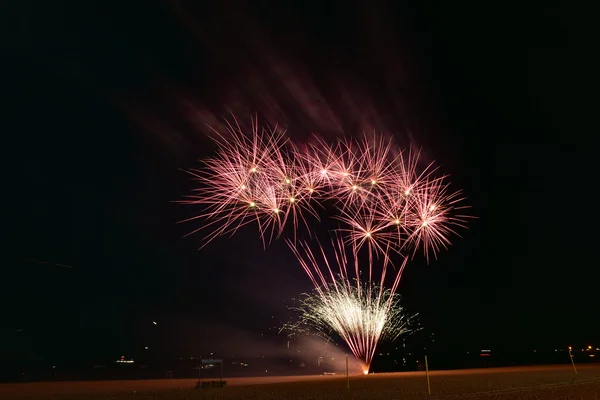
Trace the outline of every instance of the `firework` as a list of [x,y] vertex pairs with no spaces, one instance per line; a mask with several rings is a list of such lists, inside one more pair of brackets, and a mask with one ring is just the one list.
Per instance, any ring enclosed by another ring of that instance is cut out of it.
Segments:
[[343,278],[338,281],[331,282],[332,289],[321,290],[317,289],[311,294],[304,295],[299,305],[293,308],[299,315],[299,321],[284,326],[282,330],[287,330],[294,334],[303,333],[316,335],[328,340],[333,340],[333,336],[338,336],[344,340],[356,358],[362,362],[364,374],[368,373],[377,345],[382,340],[393,340],[412,331],[411,322],[416,315],[409,316],[400,305],[400,297],[389,289],[381,291],[380,296],[371,296],[375,292],[379,292],[379,288],[355,282],[351,285]]
[[[261,127],[253,119],[250,129],[243,129],[235,118],[233,123],[227,122],[223,132],[213,131],[218,150],[215,156],[203,161],[205,167],[190,172],[200,184],[199,188],[182,203],[204,206],[203,213],[188,220],[202,219],[205,223],[197,230],[208,229],[204,244],[222,235],[233,234],[242,226],[255,222],[264,246],[282,234],[287,225],[292,235],[285,238],[315,288],[315,295],[307,296],[299,310],[302,323],[296,326],[310,326],[319,333],[334,332],[344,340],[352,351],[365,365],[367,372],[379,339],[387,337],[393,339],[406,331],[408,321],[399,306],[396,291],[408,261],[421,249],[428,260],[450,244],[450,237],[457,234],[454,228],[465,226],[461,192],[451,192],[446,176],[439,175],[433,163],[422,165],[419,152],[398,150],[392,140],[374,135],[357,140],[343,139],[329,143],[315,136],[312,142],[301,146],[290,142],[282,129]],[[316,247],[296,237],[302,226],[313,237],[312,225],[307,218],[311,216],[319,220],[321,210],[328,210],[328,215],[339,223],[327,252],[318,242]]]
[[252,222],[257,223],[263,240],[270,241],[274,234],[278,234],[285,223],[289,213],[284,211],[284,204],[294,203],[294,184],[291,179],[293,165],[287,163],[282,151],[286,143],[285,133],[277,128],[269,129],[259,126],[256,120],[252,121],[249,136],[235,119],[233,123],[227,122],[224,134],[214,130],[214,139],[218,147],[216,156],[204,160],[204,168],[188,171],[200,183],[200,187],[181,202],[188,204],[200,204],[204,206],[203,213],[181,222],[204,218],[206,224],[192,233],[207,227],[213,230],[205,237],[206,243],[218,236],[234,233],[240,227]]
[[307,217],[312,216],[319,219],[319,211],[327,202],[334,211],[332,217],[338,220],[345,244],[359,250],[365,247],[371,256],[388,257],[390,253],[414,254],[419,248],[423,249],[428,258],[450,244],[449,236],[456,234],[455,226],[464,226],[466,216],[461,214],[461,192],[450,192],[446,176],[436,176],[437,169],[431,163],[419,170],[419,153],[411,151],[402,152],[391,141],[374,135],[360,140],[339,140],[331,144],[316,136],[309,145],[297,146],[286,139],[285,132],[277,127],[271,129],[259,126],[254,119],[249,130],[244,130],[235,119],[233,123],[227,122],[224,132],[213,131],[218,150],[216,156],[203,160],[204,168],[189,171],[200,184],[198,190],[181,202],[205,207],[202,213],[187,220],[204,219],[203,225],[192,233],[205,229],[209,231],[204,240],[205,244],[219,236],[236,233],[237,229],[249,223],[255,223],[265,246],[281,234],[286,226],[290,226],[294,241],[300,227],[304,226],[311,232]]
[[[368,263],[361,262],[358,249],[345,244],[343,239],[335,234],[329,245],[323,246],[319,243],[311,246],[307,241],[286,241],[315,288],[314,294],[305,296],[300,307],[295,308],[300,317],[299,323],[283,326],[287,331],[312,333],[329,338],[332,332],[344,340],[352,352],[364,364],[364,370],[368,371],[377,345],[381,339],[395,339],[400,335],[407,332],[409,320],[399,305],[399,299],[396,290],[409,258],[405,257],[398,268],[391,268],[387,258],[380,263],[374,263],[369,252]],[[393,282],[390,289],[384,288],[387,280]]]

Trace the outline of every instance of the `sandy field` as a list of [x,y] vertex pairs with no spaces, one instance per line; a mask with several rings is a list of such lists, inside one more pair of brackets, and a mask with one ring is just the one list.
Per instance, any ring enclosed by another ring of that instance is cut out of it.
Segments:
[[527,400],[562,399],[600,400],[600,365],[587,365],[578,367],[579,372],[576,376],[570,365],[540,366],[430,372],[430,378],[432,395],[428,396],[425,372],[416,372],[362,375],[350,376],[350,390],[344,376],[302,376],[237,378],[227,379],[227,388],[193,389],[196,380],[188,379],[129,381],[60,382],[0,384],[0,400],[16,399],[103,400],[125,400],[252,399],[287,399],[485,399],[489,400],[520,399]]

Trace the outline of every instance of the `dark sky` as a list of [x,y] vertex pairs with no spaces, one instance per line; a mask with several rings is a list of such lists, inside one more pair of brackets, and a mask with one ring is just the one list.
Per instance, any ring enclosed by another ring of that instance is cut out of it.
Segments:
[[[198,252],[201,236],[181,237],[197,226],[175,224],[195,211],[172,202],[193,189],[193,182],[179,169],[197,166],[195,159],[212,153],[205,126],[231,110],[243,118],[257,112],[267,120],[282,122],[299,141],[315,130],[329,137],[370,128],[394,134],[401,143],[416,143],[451,176],[455,188],[463,188],[477,218],[448,251],[428,266],[418,260],[409,268],[399,289],[409,307],[421,314],[422,323],[451,345],[496,346],[555,346],[592,341],[600,344],[598,273],[592,247],[594,200],[581,198],[594,189],[582,177],[586,163],[575,150],[592,135],[585,104],[574,82],[581,79],[565,14],[561,7],[498,7],[450,2],[420,2],[410,7],[382,1],[329,6],[297,1],[278,6],[234,2],[150,1],[113,5],[103,2],[49,3],[22,1],[11,6],[1,74],[3,194],[0,350],[18,358],[86,360],[139,351],[144,342],[152,342],[166,355],[206,352],[217,336],[224,343],[229,332],[258,334],[284,313],[285,300],[311,288],[282,241],[265,250],[251,228],[230,240],[222,238]],[[22,260],[36,259],[73,266],[64,267]]]

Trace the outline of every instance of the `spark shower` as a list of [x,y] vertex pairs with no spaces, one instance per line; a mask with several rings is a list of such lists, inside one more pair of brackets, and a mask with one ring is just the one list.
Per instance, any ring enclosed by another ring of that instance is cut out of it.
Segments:
[[[339,139],[331,143],[316,135],[309,143],[300,145],[289,140],[283,128],[262,126],[253,118],[250,129],[245,129],[233,117],[221,131],[211,130],[218,149],[215,156],[202,160],[204,167],[189,171],[200,185],[180,203],[202,206],[202,212],[186,221],[201,219],[204,223],[191,233],[206,231],[203,246],[221,235],[233,235],[243,225],[254,224],[265,248],[274,239],[283,236],[315,288],[315,295],[307,297],[301,308],[302,319],[324,335],[326,330],[336,332],[368,370],[378,342],[383,337],[394,338],[407,331],[407,324],[398,304],[396,291],[407,262],[421,249],[428,260],[450,245],[450,238],[457,235],[455,227],[466,227],[462,192],[450,190],[447,176],[439,174],[437,167],[432,163],[421,166],[418,151],[401,149],[391,140],[379,135],[365,135],[358,139]],[[311,227],[310,219],[318,220],[331,217],[339,225],[332,234],[330,246],[321,245]],[[308,238],[300,237],[304,231]]]

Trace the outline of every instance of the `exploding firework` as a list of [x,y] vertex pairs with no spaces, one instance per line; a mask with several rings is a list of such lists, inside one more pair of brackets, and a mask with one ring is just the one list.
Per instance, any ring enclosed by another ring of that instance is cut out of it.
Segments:
[[[334,336],[338,336],[344,340],[356,358],[361,361],[364,373],[368,373],[379,340],[394,340],[403,335],[411,332],[411,322],[416,315],[409,316],[400,305],[400,297],[389,289],[381,290],[376,286],[369,286],[355,282],[349,285],[346,279],[342,278],[330,283],[328,289],[318,288],[311,294],[306,294],[297,306],[292,309],[298,313],[299,318],[297,322],[286,325],[282,328],[294,334],[302,333],[313,334],[332,341]],[[379,292],[377,296],[372,295]]]
[[[362,264],[355,249],[349,251],[340,237],[331,239],[331,246],[311,245],[305,241],[294,242],[288,239],[288,244],[304,270],[311,280],[315,289],[313,293],[305,296],[299,307],[294,307],[300,319],[297,323],[284,325],[284,329],[292,333],[311,333],[330,339],[333,333],[344,340],[356,358],[362,362],[364,371],[368,371],[378,343],[383,339],[395,340],[398,336],[409,332],[409,323],[412,318],[407,316],[399,303],[399,296],[395,293],[408,259],[405,257],[399,268],[389,268],[388,262],[374,263],[370,259],[368,272],[361,269]],[[393,285],[389,290],[384,287],[387,275],[392,277]],[[375,264],[380,265],[383,269],[374,271]]]
[[311,232],[307,218],[311,215],[319,220],[319,211],[328,203],[334,211],[332,217],[338,220],[345,243],[357,250],[367,248],[370,255],[388,258],[391,253],[414,254],[421,247],[428,258],[448,246],[457,226],[464,226],[467,216],[461,214],[461,192],[451,192],[446,177],[436,175],[437,169],[431,163],[419,170],[419,153],[411,151],[401,152],[391,141],[375,136],[356,141],[348,139],[329,144],[317,137],[309,145],[297,146],[286,139],[285,132],[277,127],[271,129],[259,126],[253,119],[250,130],[244,130],[234,118],[234,123],[228,122],[223,133],[214,130],[215,141],[218,147],[217,155],[202,161],[205,168],[189,171],[200,183],[199,188],[181,203],[203,205],[203,213],[187,220],[203,219],[205,223],[191,234],[206,228],[209,232],[204,239],[204,245],[220,235],[232,234],[246,224],[255,223],[265,246],[282,234],[286,226],[290,226],[295,240],[299,228],[303,226]]
[[[277,128],[271,129],[260,127],[255,120],[251,123],[251,134],[247,135],[235,119],[233,123],[227,122],[225,134],[215,131],[213,136],[218,148],[217,156],[204,160],[204,168],[188,171],[202,185],[182,203],[193,204],[200,204],[204,206],[203,213],[182,222],[204,218],[206,224],[192,233],[205,228],[213,229],[204,239],[208,242],[218,236],[233,233],[242,226],[255,221],[263,238],[270,240],[275,232],[279,232],[290,213],[284,212],[284,195],[292,186],[290,166],[282,152],[286,142],[284,132]],[[293,194],[287,192],[287,200],[291,201]]]
[[[200,183],[200,187],[182,203],[203,206],[203,213],[188,220],[202,219],[205,223],[197,230],[208,229],[204,245],[219,236],[233,234],[244,225],[255,222],[264,246],[282,234],[287,225],[292,233],[286,240],[316,289],[316,294],[307,297],[300,310],[303,321],[319,333],[335,332],[346,342],[356,357],[363,361],[367,371],[379,340],[385,337],[393,338],[404,332],[406,319],[395,295],[406,263],[421,249],[428,260],[449,245],[456,227],[464,227],[467,215],[462,214],[462,193],[451,191],[446,176],[440,175],[433,163],[422,165],[419,152],[399,150],[392,141],[375,135],[358,140],[342,139],[330,144],[318,137],[306,145],[299,146],[289,141],[282,129],[262,127],[253,119],[250,129],[243,129],[235,118],[233,123],[227,121],[224,132],[213,131],[218,150],[216,156],[204,160],[204,167],[190,172]],[[310,215],[320,220],[320,210],[329,210],[327,214],[340,224],[332,239],[333,258],[326,256],[327,251],[320,245],[314,251],[306,241],[296,239],[300,228],[304,226],[312,237],[312,224],[307,221]]]

